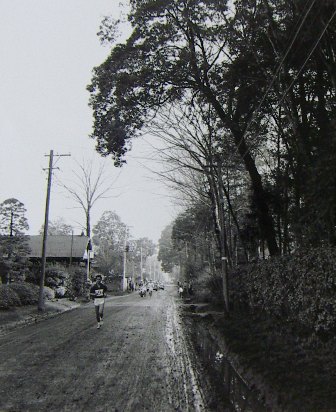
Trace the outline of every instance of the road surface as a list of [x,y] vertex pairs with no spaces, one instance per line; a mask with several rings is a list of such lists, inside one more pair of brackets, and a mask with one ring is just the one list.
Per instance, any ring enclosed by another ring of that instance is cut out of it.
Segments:
[[177,295],[176,288],[166,288],[166,290],[154,292],[152,298],[142,298],[136,293],[125,296],[107,298],[104,323],[101,329],[97,330],[93,306],[87,305],[36,324],[19,329],[0,338],[0,411],[13,411],[17,412],[40,411],[151,411],[156,412],[183,411],[204,411],[203,395],[197,381],[177,310]]

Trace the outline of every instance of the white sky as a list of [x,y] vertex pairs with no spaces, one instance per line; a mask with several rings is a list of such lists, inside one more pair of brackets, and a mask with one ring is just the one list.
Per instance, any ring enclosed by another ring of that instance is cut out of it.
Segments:
[[[113,192],[120,196],[98,201],[92,212],[92,226],[96,223],[105,209],[115,211],[130,228],[134,237],[148,237],[156,242],[160,236],[162,229],[174,219],[176,212],[170,201],[167,189],[141,165],[141,159],[151,148],[140,140],[136,142],[125,166],[121,169],[114,169],[112,159],[101,159],[94,149],[95,142],[89,139],[93,122],[91,110],[88,106],[89,94],[85,87],[90,83],[92,69],[104,61],[109,51],[107,47],[102,47],[96,34],[103,16],[108,15],[119,16],[118,0],[0,0],[0,143],[0,202],[13,197],[25,204],[31,234],[37,234],[44,221],[47,175],[48,154],[52,148],[55,154],[71,153],[71,157],[63,157],[58,161],[54,179],[68,182],[77,162],[87,159],[97,164],[102,161],[107,164],[108,173],[112,181],[121,173],[115,185],[119,188]],[[62,216],[67,223],[75,226],[75,233],[80,233],[79,223],[85,224],[84,214],[55,183],[52,189],[50,211],[50,221]]]

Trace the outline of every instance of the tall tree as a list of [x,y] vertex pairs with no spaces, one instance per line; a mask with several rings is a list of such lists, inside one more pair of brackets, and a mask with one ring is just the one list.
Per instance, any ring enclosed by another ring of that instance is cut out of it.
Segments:
[[133,261],[135,271],[137,280],[143,279],[143,274],[145,266],[146,259],[151,256],[155,254],[155,245],[153,241],[146,237],[142,238],[136,239],[132,241],[132,247],[130,251],[132,261]]
[[0,205],[0,258],[2,269],[1,277],[4,282],[8,282],[11,280],[23,280],[25,277],[25,273],[28,268],[27,255],[29,251],[29,247],[27,243],[27,238],[24,233],[29,229],[28,221],[25,216],[26,210],[23,203],[16,199],[12,198],[3,201]]
[[272,255],[279,253],[278,243],[284,242],[283,252],[304,243],[336,242],[335,171],[335,68],[336,6],[334,1],[279,0],[236,0],[230,9],[231,2],[212,0],[156,1],[132,0],[129,18],[134,31],[125,43],[115,45],[108,59],[95,70],[90,90],[95,120],[93,136],[97,141],[97,150],[103,155],[112,155],[119,166],[123,163],[132,138],[155,117],[160,107],[169,112],[174,101],[188,107],[195,101],[202,105],[206,102],[212,106],[220,125],[225,131],[221,139],[231,138],[249,177],[260,235],[265,240]]
[[[243,198],[242,187],[247,194],[249,187],[241,160],[234,150],[234,144],[228,135],[225,139],[220,138],[226,133],[216,120],[210,105],[199,106],[195,102],[184,110],[178,105],[174,105],[169,113],[158,112],[157,116],[158,120],[152,122],[153,126],[149,128],[150,133],[159,136],[166,144],[167,150],[160,148],[157,152],[156,157],[162,160],[166,167],[161,175],[163,179],[170,181],[172,185],[189,203],[187,207],[192,207],[201,201],[205,204],[212,202],[214,226],[217,230],[219,250],[225,242],[221,242],[220,238],[225,230],[231,230],[230,226],[235,226],[235,230],[243,248],[245,247],[240,235],[241,229],[239,221],[242,215],[242,211],[247,209],[246,203]],[[228,223],[226,228],[219,216],[223,213],[227,214]],[[223,250],[220,255],[224,256]]]
[[282,0],[276,7],[273,2],[264,0],[265,13],[267,17],[268,41],[274,52],[281,61],[269,102],[272,106],[273,114],[279,112],[276,120],[282,147],[282,158],[285,163],[280,180],[289,182],[283,201],[290,204],[288,212],[294,245],[307,244],[336,243],[336,210],[335,193],[336,185],[335,176],[336,152],[335,137],[336,91],[335,75],[336,69],[335,51],[336,6],[334,1],[316,2]]
[[93,229],[93,242],[97,250],[96,258],[97,265],[103,273],[107,274],[111,271],[115,274],[121,274],[123,271],[123,256],[125,245],[126,235],[128,231],[127,225],[122,222],[120,217],[115,212],[109,211],[105,211]]
[[[253,32],[244,50],[232,47],[232,52],[229,43],[236,17],[229,14],[226,1],[182,1],[172,0],[161,2],[135,1],[131,2],[132,9],[129,18],[133,26],[133,32],[125,44],[115,45],[107,61],[95,70],[90,90],[95,120],[93,137],[97,139],[97,150],[103,155],[113,154],[116,164],[121,165],[130,146],[131,139],[155,114],[158,108],[167,107],[173,102],[178,101],[188,105],[192,99],[197,99],[200,104],[206,102],[212,106],[220,122],[231,134],[237,150],[249,175],[257,206],[260,229],[267,242],[271,254],[278,254],[278,249],[273,222],[269,210],[262,180],[255,161],[255,155],[250,149],[245,131],[258,104],[266,81],[249,49],[253,41]],[[260,119],[255,118],[249,129],[261,134]],[[250,80],[241,74],[249,72]],[[253,29],[258,30],[257,21]]]
[[28,222],[25,216],[26,210],[23,203],[18,200],[14,198],[10,198],[3,201],[0,205],[0,232],[2,235],[13,236],[18,236],[24,234],[29,228]]
[[159,241],[159,247],[158,260],[161,261],[161,266],[163,270],[168,273],[172,273],[175,266],[181,266],[180,263],[179,255],[178,251],[174,248],[172,238],[172,231],[173,223],[164,228],[161,234]]

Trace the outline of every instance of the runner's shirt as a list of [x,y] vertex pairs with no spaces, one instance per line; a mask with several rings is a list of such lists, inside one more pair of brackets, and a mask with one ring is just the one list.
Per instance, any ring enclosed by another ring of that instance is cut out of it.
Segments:
[[90,290],[90,294],[94,295],[94,304],[97,305],[104,303],[105,292],[107,291],[107,286],[101,283],[100,285],[96,284],[93,285]]

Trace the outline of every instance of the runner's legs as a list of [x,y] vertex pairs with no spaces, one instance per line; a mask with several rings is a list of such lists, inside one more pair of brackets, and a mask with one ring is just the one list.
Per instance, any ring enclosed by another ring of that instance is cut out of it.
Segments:
[[95,310],[97,322],[101,322],[99,321],[103,319],[104,305],[104,303],[100,303],[102,304],[95,304]]

